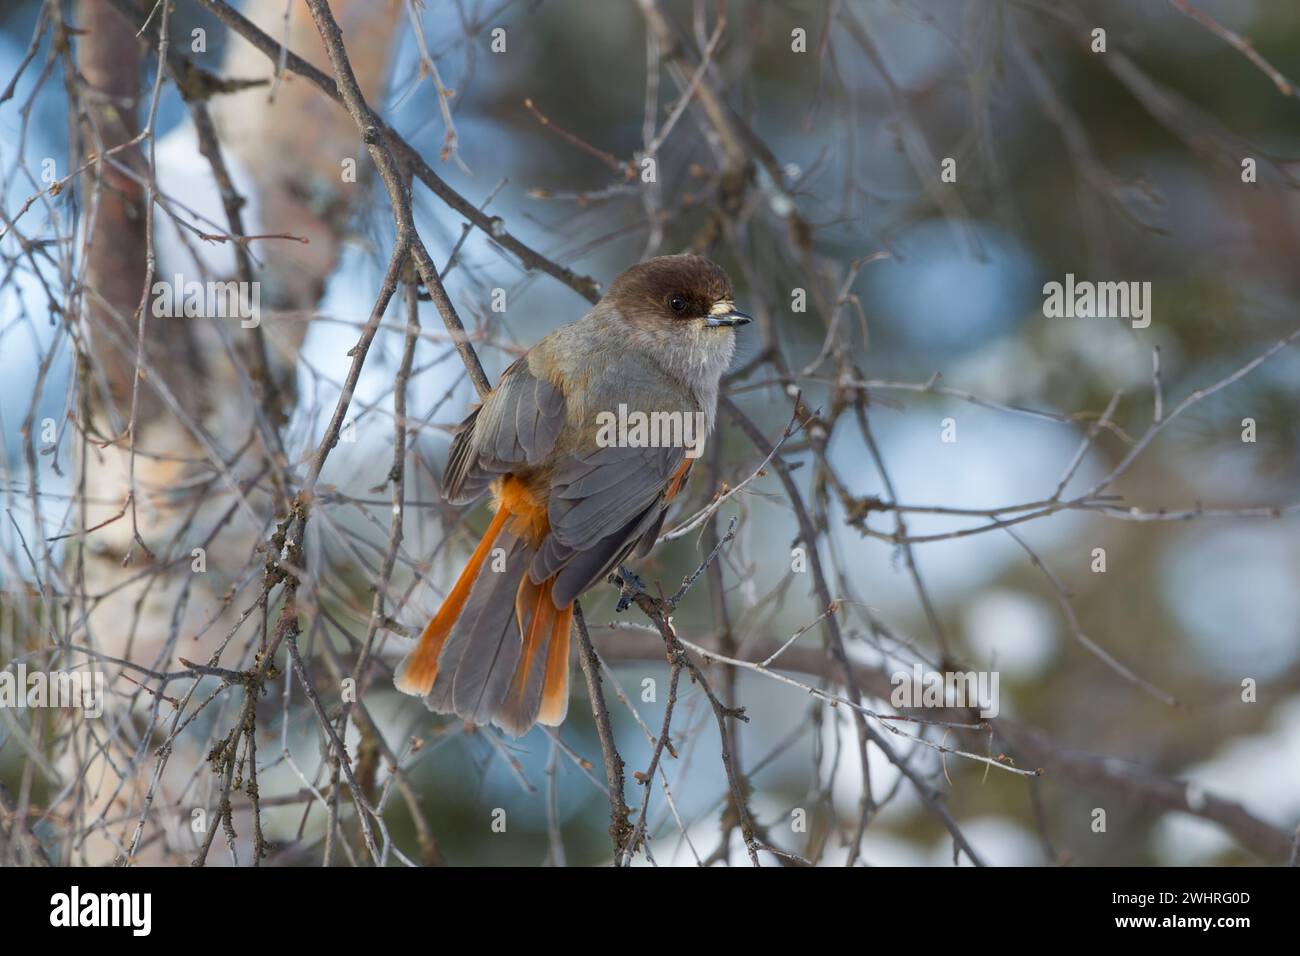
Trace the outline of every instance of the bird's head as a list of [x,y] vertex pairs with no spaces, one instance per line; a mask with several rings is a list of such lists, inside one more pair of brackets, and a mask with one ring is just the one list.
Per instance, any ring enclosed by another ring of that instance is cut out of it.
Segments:
[[735,308],[733,286],[725,271],[713,261],[699,255],[670,255],[650,259],[629,268],[616,278],[601,303],[612,308],[623,320],[644,331],[678,338],[685,331],[708,331],[730,337],[730,329],[750,323],[751,317]]

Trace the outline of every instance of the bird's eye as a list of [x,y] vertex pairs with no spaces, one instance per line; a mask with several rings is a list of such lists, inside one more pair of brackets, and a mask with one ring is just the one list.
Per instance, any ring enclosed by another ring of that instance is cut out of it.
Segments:
[[669,300],[669,305],[672,310],[677,313],[682,313],[685,309],[687,304],[685,299],[679,295],[674,295]]

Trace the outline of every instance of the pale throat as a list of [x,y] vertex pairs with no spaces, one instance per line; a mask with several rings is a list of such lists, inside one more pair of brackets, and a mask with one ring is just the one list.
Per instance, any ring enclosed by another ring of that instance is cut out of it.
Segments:
[[735,350],[736,339],[733,329],[707,327],[700,323],[692,323],[689,327],[673,336],[667,348],[661,353],[671,371],[690,387],[706,417],[706,434],[710,433],[714,423],[720,379],[731,363]]
[[706,417],[707,435],[714,423],[720,378],[730,364],[735,353],[736,340],[733,328],[706,327],[702,320],[689,320],[675,325],[671,330],[629,323],[623,328],[627,346],[651,357],[666,372],[689,388]]

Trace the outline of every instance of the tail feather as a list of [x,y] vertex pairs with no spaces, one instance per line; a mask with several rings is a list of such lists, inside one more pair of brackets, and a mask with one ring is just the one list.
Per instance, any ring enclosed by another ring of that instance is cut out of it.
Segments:
[[[404,692],[424,696],[428,707],[436,712],[455,713],[478,724],[495,723],[511,734],[521,736],[536,722],[559,724],[567,712],[569,635],[573,605],[557,608],[554,577],[535,583],[527,571],[546,532],[546,512],[516,479],[506,478],[501,489],[497,514],[441,608],[426,628],[420,642],[398,668],[394,684]],[[484,566],[495,547],[506,553],[505,565]]]
[[486,559],[510,515],[505,509],[499,509],[464,569],[437,613],[426,627],[417,646],[399,665],[394,678],[395,687],[404,693],[422,697],[429,694],[434,685],[438,673],[439,657],[444,644],[466,603]]
[[476,723],[487,724],[504,698],[520,654],[520,640],[513,599],[520,579],[525,573],[532,551],[524,541],[511,538],[508,532],[501,539],[508,545],[503,569],[496,571],[485,571],[455,626],[442,655],[440,676],[427,703],[431,708],[440,712],[453,712]]
[[571,604],[560,610],[555,619],[552,631],[541,703],[536,719],[540,723],[552,726],[561,724],[566,717],[569,697],[568,690],[570,667],[568,654],[573,608]]
[[556,617],[559,613],[552,602],[552,581],[548,580],[538,585],[525,576],[519,587],[516,603],[516,613],[523,635],[522,655],[516,668],[510,690],[495,718],[495,723],[518,737],[535,722],[541,699],[547,660],[547,649],[550,643]]

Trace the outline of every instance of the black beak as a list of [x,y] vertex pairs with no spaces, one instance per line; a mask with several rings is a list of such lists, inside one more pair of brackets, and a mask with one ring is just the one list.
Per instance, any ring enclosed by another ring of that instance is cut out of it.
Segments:
[[716,315],[711,313],[705,317],[706,325],[710,327],[734,327],[749,324],[752,320],[751,316],[732,308],[729,312]]

